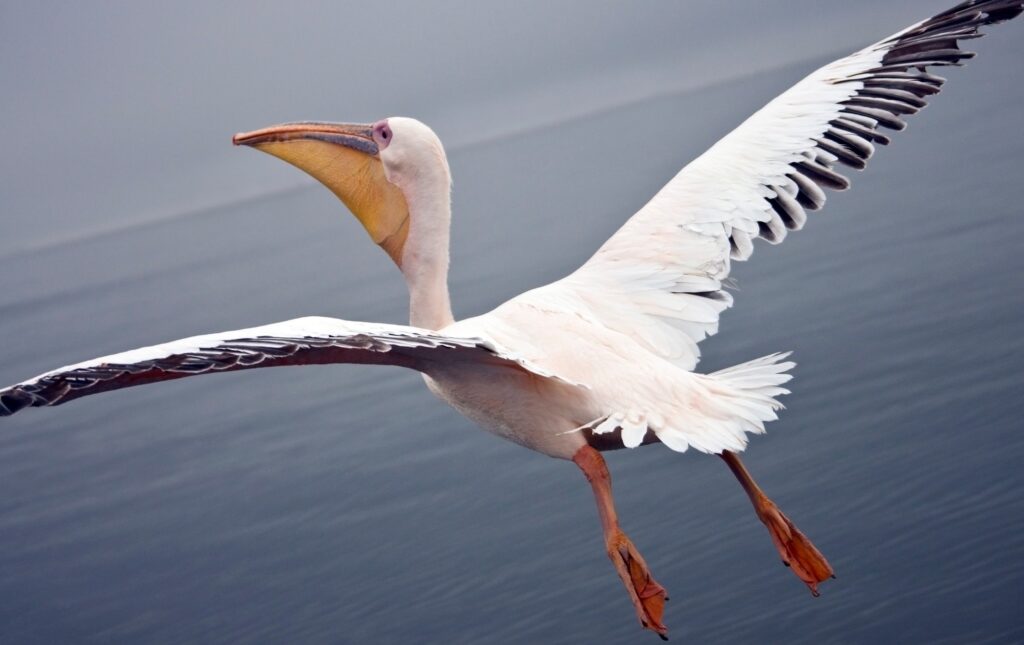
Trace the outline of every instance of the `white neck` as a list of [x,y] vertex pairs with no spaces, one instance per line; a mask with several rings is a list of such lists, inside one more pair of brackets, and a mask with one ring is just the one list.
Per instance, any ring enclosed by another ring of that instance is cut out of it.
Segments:
[[431,330],[439,330],[453,323],[447,280],[449,261],[449,245],[451,210],[450,199],[450,180],[446,168],[435,177],[421,176],[403,187],[410,213],[410,223],[409,234],[402,253],[402,269],[410,294],[410,325]]

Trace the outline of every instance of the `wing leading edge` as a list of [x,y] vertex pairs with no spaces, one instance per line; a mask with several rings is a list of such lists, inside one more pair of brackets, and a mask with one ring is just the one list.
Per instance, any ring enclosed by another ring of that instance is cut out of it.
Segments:
[[982,37],[981,27],[1011,19],[1024,11],[1023,0],[969,0],[817,70],[766,105],[679,172],[575,273],[548,287],[569,290],[608,326],[627,335],[683,368],[693,370],[699,359],[698,342],[717,332],[720,313],[732,305],[732,296],[722,288],[729,274],[731,260],[747,260],[753,251],[752,240],[759,237],[776,245],[805,224],[808,211],[817,211],[825,205],[826,190],[846,190],[850,185],[843,168],[863,169],[877,146],[891,143],[884,130],[903,130],[904,118],[921,110],[946,81],[928,72],[930,67],[960,65],[975,54],[959,49],[961,41]]
[[192,337],[103,357],[51,371],[24,382],[0,390],[0,416],[8,416],[24,408],[58,405],[87,395],[144,384],[198,375],[267,367],[345,363],[393,365],[429,372],[432,364],[470,362],[522,370],[544,378],[558,378],[498,348],[486,339],[455,337],[407,326],[354,322],[322,317],[306,317],[259,327]]

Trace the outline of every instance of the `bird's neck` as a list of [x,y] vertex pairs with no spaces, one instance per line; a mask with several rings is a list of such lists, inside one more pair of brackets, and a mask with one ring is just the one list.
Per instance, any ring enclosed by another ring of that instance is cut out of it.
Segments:
[[451,211],[449,182],[446,172],[444,177],[432,182],[426,189],[418,190],[414,188],[405,190],[410,213],[410,224],[409,235],[402,254],[402,269],[410,294],[410,325],[426,329],[439,330],[453,323],[448,287],[449,245]]

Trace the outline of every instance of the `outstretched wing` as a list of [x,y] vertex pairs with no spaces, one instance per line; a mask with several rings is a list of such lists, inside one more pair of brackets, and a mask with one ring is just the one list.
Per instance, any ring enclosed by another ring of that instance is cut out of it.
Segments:
[[558,378],[498,348],[482,338],[454,337],[412,327],[347,321],[321,317],[307,317],[254,328],[192,337],[103,357],[51,371],[25,382],[0,390],[0,416],[10,415],[25,407],[57,405],[87,395],[143,384],[204,374],[274,366],[349,363],[397,365],[429,373],[432,365],[465,362],[506,367],[526,371],[545,378]]
[[959,49],[960,41],[980,37],[979,27],[1013,18],[1022,12],[1023,0],[970,0],[817,70],[765,106],[686,167],[620,229],[584,266],[563,280],[538,290],[530,297],[551,299],[557,294],[603,324],[626,335],[685,369],[693,369],[699,358],[698,341],[717,332],[720,312],[732,305],[732,296],[721,288],[730,271],[730,259],[745,260],[751,255],[753,238],[761,237],[776,245],[805,224],[807,211],[819,210],[826,201],[825,189],[844,190],[850,186],[841,166],[862,170],[876,147],[891,141],[880,129],[903,130],[903,117],[918,112],[942,86],[945,80],[926,71],[933,66],[958,65],[975,54]]

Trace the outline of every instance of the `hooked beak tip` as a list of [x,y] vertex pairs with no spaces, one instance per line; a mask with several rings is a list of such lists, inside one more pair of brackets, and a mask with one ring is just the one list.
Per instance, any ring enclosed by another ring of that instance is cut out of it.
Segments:
[[251,139],[253,133],[249,132],[239,132],[234,134],[232,138],[232,144],[236,146],[243,145],[248,145],[251,143],[246,139]]

